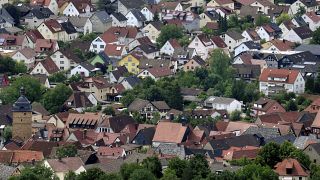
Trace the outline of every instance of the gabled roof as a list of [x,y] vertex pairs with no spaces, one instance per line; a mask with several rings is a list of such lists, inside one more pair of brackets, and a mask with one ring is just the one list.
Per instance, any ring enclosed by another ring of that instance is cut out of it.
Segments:
[[8,12],[5,8],[1,8],[0,11],[0,22],[7,22],[11,24],[15,24],[14,19]]
[[[133,142],[134,141],[136,137],[142,136],[144,137],[143,142],[144,140],[144,145],[150,145],[152,144],[152,140],[154,136],[155,132],[155,127],[145,127],[147,128],[140,129],[137,133],[135,137],[133,138]],[[134,143],[137,144],[138,144],[138,142]]]
[[120,2],[128,9],[140,9],[146,4],[144,0],[119,0],[119,2]]
[[80,14],[81,13],[85,13],[86,11],[86,7],[89,6],[90,6],[90,11],[91,13],[91,8],[93,8],[93,7],[90,0],[71,0],[68,2],[72,3],[73,3],[73,4]]
[[44,158],[43,153],[40,151],[21,150],[0,150],[0,163],[8,164],[15,163],[32,163],[33,161],[38,162],[43,160]]
[[140,10],[136,9],[132,9],[129,13],[131,12],[134,17],[139,21],[143,21],[142,22],[146,21],[146,19],[144,15],[142,14]]
[[[275,166],[275,172],[280,176],[294,176],[307,177],[308,175],[307,171],[306,173],[306,168],[303,167],[296,159],[288,158],[286,159],[285,159],[281,162],[277,163]],[[288,173],[287,169],[291,169],[290,173]]]
[[311,11],[312,12],[306,12],[305,15],[309,17],[314,23],[318,23],[320,20],[320,16],[318,16],[315,12]]
[[119,83],[123,83],[121,82],[125,81],[131,85],[133,87],[138,84],[139,84],[141,80],[137,77],[135,76],[128,76],[130,77],[126,77]]
[[89,71],[93,71],[95,68],[95,66],[94,66],[88,62],[86,61],[82,62],[80,62],[79,66],[80,65],[84,68]]
[[80,158],[78,157],[68,157],[64,158],[60,159],[62,160],[56,159],[48,159],[47,161],[50,166],[54,172],[58,173],[59,172],[66,172],[66,173],[70,171],[74,171],[78,170],[81,166],[84,166],[84,164]]
[[242,43],[245,45],[250,49],[256,49],[260,50],[261,48],[261,47],[260,43],[256,43],[252,41],[247,41]]
[[313,37],[312,36],[312,32],[309,27],[305,26],[300,27],[294,28],[292,29],[301,39],[305,39]]
[[154,142],[173,143],[181,143],[186,133],[187,127],[183,126],[182,125],[181,123],[163,122],[159,122],[156,127],[156,130],[152,141]]
[[93,16],[95,16],[99,19],[101,23],[106,23],[112,20],[108,13],[105,11],[96,11]]
[[[280,69],[273,69],[267,68],[263,70],[260,76],[259,81],[264,82],[275,82],[278,80],[273,80],[273,78],[284,78],[287,79],[283,82],[286,83],[293,84],[297,78],[299,73],[300,72],[296,70]],[[271,80],[268,78],[272,78]]]
[[60,71],[60,70],[54,62],[50,57],[48,57],[44,60],[40,61],[37,62],[35,66],[37,66],[38,63],[41,63],[42,65],[46,70],[49,74],[52,74],[56,72]]
[[177,40],[175,39],[172,39],[168,40],[168,41],[174,49],[179,48],[181,48],[181,46]]
[[41,34],[37,29],[33,29],[35,30],[30,30],[25,33],[27,37],[29,37],[32,42],[35,43],[36,43],[36,40],[39,39],[44,39],[44,38]]
[[62,28],[64,29],[67,34],[72,34],[77,33],[76,29],[75,28],[71,22],[69,21],[61,23]]
[[44,157],[47,158],[50,156],[52,151],[54,147],[58,147],[59,145],[59,143],[57,142],[39,141],[35,140],[31,140],[27,142],[20,148],[23,150],[27,150],[38,151],[43,152]]
[[119,22],[123,21],[127,21],[127,19],[123,14],[119,12],[116,12],[111,15],[119,21]]
[[319,56],[320,54],[320,45],[312,44],[302,44],[300,45],[296,48],[293,50],[298,51],[308,51],[317,56]]
[[300,2],[302,2],[305,6],[309,7],[313,7],[318,5],[317,1],[315,0],[300,0]]
[[158,21],[154,21],[149,24],[151,25],[157,29],[159,32],[163,26],[164,26],[162,22]]
[[111,72],[116,79],[118,80],[119,78],[123,76],[127,73],[128,73],[128,71],[126,67],[124,66],[120,66],[118,67],[117,68],[117,69]]
[[260,134],[266,139],[268,139],[278,137],[280,136],[280,133],[278,128],[266,127],[256,127],[252,126],[248,128],[243,134]]
[[258,147],[262,144],[262,140],[256,135],[246,134],[248,135],[244,135],[227,138],[221,139],[214,139],[209,141],[208,144],[209,142],[212,148],[213,146],[213,149],[220,149],[224,150],[228,149],[232,146],[234,147],[238,147],[253,146]]
[[73,62],[79,63],[83,61],[69,48],[65,48],[67,49],[57,50],[59,51],[70,60],[75,61]]
[[220,97],[211,96],[209,97],[205,100],[205,102],[209,102],[215,104],[229,104],[233,102],[234,101],[235,101],[237,100],[232,98]]
[[[65,105],[69,107],[75,108],[92,107],[93,105],[89,99],[88,98],[85,92],[81,92],[75,91],[74,93],[73,91],[73,95],[72,93],[69,98],[66,100]],[[68,104],[68,102],[71,102],[71,105]]]
[[25,17],[26,18],[28,18],[33,19],[31,18],[36,17],[38,19],[44,19],[48,18],[52,15],[54,15],[54,13],[48,8],[40,7],[36,7],[32,9]]
[[132,124],[130,125],[135,124],[135,123],[134,119],[130,116],[124,115],[118,115],[120,116],[109,117],[111,118],[106,118],[102,123],[108,127],[110,127],[113,131],[114,133],[118,133],[123,130],[126,126]]
[[34,51],[35,50],[28,47],[26,47],[24,48],[19,50],[16,52],[20,52],[22,54],[28,59],[36,57],[36,52]]
[[168,76],[173,75],[173,73],[169,67],[155,67],[151,68],[145,69],[156,78],[159,78]]
[[269,42],[271,43],[278,49],[281,51],[285,51],[292,50],[293,46],[294,48],[295,43],[290,41],[286,40],[273,39]]
[[201,66],[205,66],[206,65],[206,61],[205,61],[199,56],[195,56],[191,59],[193,60],[199,64]]
[[247,29],[245,30],[252,39],[254,41],[260,40],[261,39],[257,32],[253,29]]
[[104,51],[106,55],[111,56],[121,56],[123,51],[125,48],[125,46],[123,45],[111,44],[107,44]]
[[55,33],[63,31],[63,29],[61,25],[57,20],[51,19],[43,22],[48,28],[52,33]]
[[240,40],[244,38],[241,34],[241,33],[238,32],[233,30],[230,30],[226,32],[226,36],[227,35],[233,39],[236,40]]
[[211,39],[211,40],[216,46],[220,48],[224,48],[227,47],[227,46],[223,40],[220,36],[213,36]]

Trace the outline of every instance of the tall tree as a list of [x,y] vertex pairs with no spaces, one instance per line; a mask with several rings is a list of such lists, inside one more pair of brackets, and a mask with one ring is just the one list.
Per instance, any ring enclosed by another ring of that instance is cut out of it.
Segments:
[[58,84],[55,88],[51,89],[44,94],[43,101],[42,101],[44,106],[48,111],[52,113],[56,113],[60,111],[64,103],[69,97],[72,93],[72,91],[69,87],[64,84]]
[[183,37],[183,29],[174,25],[165,25],[161,30],[161,34],[160,32],[159,36],[156,41],[161,48],[168,40],[173,39],[179,39]]
[[142,162],[142,166],[146,169],[147,169],[151,172],[158,178],[160,178],[162,175],[162,167],[161,163],[157,157],[149,157],[145,159]]

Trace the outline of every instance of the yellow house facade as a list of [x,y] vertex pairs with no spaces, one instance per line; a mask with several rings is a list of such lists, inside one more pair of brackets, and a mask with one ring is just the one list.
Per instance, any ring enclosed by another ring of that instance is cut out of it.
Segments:
[[119,61],[119,66],[124,66],[129,70],[127,71],[134,74],[138,74],[139,73],[139,69],[138,67],[140,62],[137,58],[130,54],[126,56]]

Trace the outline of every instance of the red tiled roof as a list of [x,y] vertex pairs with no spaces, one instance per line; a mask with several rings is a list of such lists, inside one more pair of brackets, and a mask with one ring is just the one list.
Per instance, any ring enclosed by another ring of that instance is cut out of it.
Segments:
[[49,39],[37,39],[36,42],[35,47],[35,51],[38,52],[42,52],[41,48],[44,48],[49,49],[53,51],[55,46],[57,45],[57,41]]
[[63,27],[61,25],[57,20],[51,19],[49,20],[48,20],[44,22],[43,22],[48,28],[52,33],[55,33],[63,31]]
[[219,29],[219,24],[216,22],[206,22],[208,23],[204,26],[210,29],[217,30]]
[[106,55],[111,56],[121,56],[123,51],[125,47],[124,45],[111,44],[107,44],[104,51]]
[[30,163],[34,161],[39,162],[37,161],[42,161],[44,158],[43,153],[39,151],[21,150],[0,150],[0,163],[22,163],[26,162]]
[[103,156],[112,156],[116,158],[117,158],[121,157],[124,151],[124,149],[120,147],[110,147],[102,146],[100,147],[99,147],[97,151],[98,155]]
[[112,43],[118,41],[119,36],[120,37],[125,38],[130,38],[132,39],[136,37],[138,33],[138,29],[134,27],[111,27],[105,32],[101,35],[101,37],[105,43]]
[[221,37],[217,36],[215,36],[211,38],[212,42],[218,47],[220,48],[224,48],[227,47],[227,46]]
[[280,69],[275,69],[267,68],[262,71],[262,72],[259,79],[260,82],[278,82],[274,80],[270,80],[267,78],[286,78],[286,80],[284,81],[280,81],[286,83],[293,84],[297,78],[299,74],[299,72],[298,70]]
[[181,48],[181,46],[177,40],[175,39],[170,39],[169,42],[174,49],[179,48]]
[[[283,161],[276,164],[275,167],[275,171],[278,175],[283,176],[298,176],[307,177],[308,175],[306,171],[302,166],[296,159],[288,158],[289,159],[284,159]],[[291,173],[289,174],[288,175],[287,169],[291,169]]]
[[157,78],[169,76],[174,74],[173,73],[170,68],[166,67],[155,67],[146,69],[151,74],[155,77]]
[[156,128],[156,130],[153,138],[153,142],[175,143],[181,143],[186,132],[187,128],[188,127],[182,126],[182,124],[181,123],[163,122],[159,122]]
[[26,32],[26,36],[30,38],[30,40],[34,43],[36,43],[37,39],[44,39],[44,38],[41,34],[37,29],[33,29],[35,30],[30,30]]
[[292,50],[295,45],[295,43],[287,40],[285,40],[274,39],[269,42],[272,43],[275,47],[281,51],[285,51]]
[[309,17],[313,22],[318,23],[320,20],[320,16],[318,16],[315,12],[311,11],[312,12],[307,12],[305,15]]

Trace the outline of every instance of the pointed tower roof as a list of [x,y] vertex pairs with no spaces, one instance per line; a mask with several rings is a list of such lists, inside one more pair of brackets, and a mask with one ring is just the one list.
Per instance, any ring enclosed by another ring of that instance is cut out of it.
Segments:
[[32,107],[30,102],[25,96],[25,91],[24,87],[21,87],[20,90],[20,96],[17,101],[13,104],[12,111],[15,112],[30,112],[32,111]]

